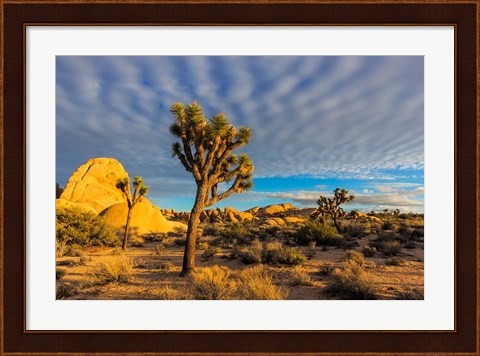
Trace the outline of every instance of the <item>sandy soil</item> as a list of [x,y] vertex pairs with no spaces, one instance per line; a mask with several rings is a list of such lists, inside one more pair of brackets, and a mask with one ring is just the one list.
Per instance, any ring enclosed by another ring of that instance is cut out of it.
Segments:
[[[115,254],[119,251],[111,248],[86,248],[82,257],[67,257],[57,258],[57,269],[65,270],[65,275],[57,281],[57,286],[66,286],[73,292],[65,299],[157,299],[160,292],[167,286],[175,290],[182,290],[186,285],[188,279],[179,277],[184,248],[180,246],[169,246],[159,255],[155,253],[156,242],[145,242],[142,247],[129,247],[126,254],[134,261],[134,274],[128,281],[115,283],[100,283],[98,278],[99,262],[103,256]],[[418,244],[414,250],[403,249],[397,257],[403,262],[401,266],[386,265],[387,258],[378,253],[374,257],[366,258],[367,264],[365,269],[378,288],[377,299],[398,299],[398,294],[413,288],[423,290],[424,281],[423,244]],[[335,299],[325,293],[324,289],[330,277],[318,274],[322,265],[327,264],[339,267],[346,256],[346,250],[330,247],[326,249],[319,246],[315,248],[315,255],[301,266],[311,277],[312,286],[296,286],[292,285],[293,267],[268,266],[276,284],[289,290],[288,299],[316,300],[327,299]],[[243,264],[240,260],[228,258],[233,249],[221,249],[212,261],[205,262],[200,257],[203,251],[197,249],[197,268],[215,265],[226,266],[235,272],[251,266]],[[361,251],[376,235],[356,239],[359,245],[353,249]],[[302,251],[307,254],[309,249],[302,247]],[[174,265],[165,268],[167,261]]]

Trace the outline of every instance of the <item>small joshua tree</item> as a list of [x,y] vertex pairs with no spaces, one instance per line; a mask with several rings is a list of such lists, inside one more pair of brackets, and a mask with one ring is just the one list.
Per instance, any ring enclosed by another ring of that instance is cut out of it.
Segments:
[[311,214],[311,218],[315,219],[319,218],[323,220],[328,217],[332,218],[336,229],[338,233],[340,233],[339,218],[343,217],[348,214],[340,207],[341,204],[346,203],[353,201],[354,197],[353,195],[348,195],[348,190],[337,188],[333,191],[334,193],[333,198],[328,198],[324,196],[320,196],[316,203],[320,206]]
[[126,249],[129,231],[132,210],[141,197],[147,195],[149,187],[144,185],[142,177],[136,176],[135,175],[133,183],[134,189],[133,195],[131,195],[129,178],[127,177],[117,180],[116,187],[121,190],[124,194],[127,200],[128,210],[123,241],[122,248],[125,252]]
[[[231,152],[236,149],[249,143],[252,134],[250,129],[246,127],[236,128],[229,123],[224,113],[219,113],[207,121],[199,104],[194,102],[186,106],[180,102],[172,105],[170,110],[175,120],[170,128],[170,132],[181,140],[172,144],[172,154],[178,158],[187,171],[193,175],[197,186],[195,202],[189,218],[183,264],[181,275],[184,276],[192,272],[195,266],[195,248],[200,214],[204,209],[229,196],[234,193],[240,193],[253,187],[252,176],[253,166],[248,155],[244,154],[237,156]],[[223,183],[230,185],[225,191],[219,194],[218,186]]]

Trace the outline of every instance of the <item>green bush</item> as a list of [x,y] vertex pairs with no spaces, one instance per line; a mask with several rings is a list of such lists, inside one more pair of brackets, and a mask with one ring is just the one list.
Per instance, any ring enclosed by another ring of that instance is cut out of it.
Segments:
[[325,223],[320,223],[313,221],[307,221],[297,232],[296,237],[296,241],[298,245],[307,245],[311,242],[314,241],[319,245],[339,246],[342,244],[343,240],[342,236],[338,234],[335,228]]
[[231,242],[236,241],[239,243],[243,244],[247,243],[248,239],[251,235],[248,227],[241,223],[232,223],[224,227],[220,234],[227,242]]
[[213,224],[209,224],[211,225],[207,225],[203,228],[202,235],[205,236],[215,236],[219,235],[222,230],[220,226]]
[[277,241],[278,242],[267,243],[264,250],[263,257],[264,261],[268,263],[276,264],[295,265],[302,264],[308,260],[306,256],[302,254],[299,248],[292,248],[284,247],[281,243]]
[[56,238],[59,245],[63,244],[83,246],[100,246],[104,245],[111,246],[119,245],[119,239],[115,234],[113,228],[104,222],[100,217],[93,213],[76,208],[67,209],[63,208],[56,210]]

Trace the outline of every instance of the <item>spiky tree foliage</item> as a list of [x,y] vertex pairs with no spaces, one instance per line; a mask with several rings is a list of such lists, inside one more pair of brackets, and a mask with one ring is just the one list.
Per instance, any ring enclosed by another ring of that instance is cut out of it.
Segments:
[[348,195],[348,190],[337,188],[333,191],[334,195],[331,199],[324,196],[320,196],[316,203],[320,206],[310,215],[314,219],[319,219],[323,220],[326,218],[331,217],[333,221],[338,233],[340,233],[339,218],[346,216],[347,214],[340,205],[344,203],[350,202],[354,200],[354,195]]
[[[172,155],[178,158],[186,170],[194,177],[197,187],[195,202],[188,221],[187,238],[181,275],[189,274],[195,268],[195,247],[200,214],[204,209],[229,196],[234,193],[240,193],[253,187],[252,174],[254,167],[248,155],[242,154],[238,156],[232,153],[236,149],[249,143],[252,134],[250,129],[246,127],[240,127],[238,130],[230,124],[223,112],[213,116],[210,120],[206,120],[201,107],[196,101],[188,105],[177,103],[173,104],[170,110],[175,120],[170,128],[170,132],[181,140],[172,144]],[[222,183],[226,183],[228,188],[222,192],[219,192],[219,187]]]
[[116,187],[122,191],[127,201],[128,210],[125,228],[122,246],[122,248],[125,252],[126,249],[129,231],[132,210],[141,197],[147,195],[149,187],[144,185],[143,178],[135,175],[133,182],[134,191],[133,194],[131,193],[130,186],[129,178],[127,177],[117,180]]

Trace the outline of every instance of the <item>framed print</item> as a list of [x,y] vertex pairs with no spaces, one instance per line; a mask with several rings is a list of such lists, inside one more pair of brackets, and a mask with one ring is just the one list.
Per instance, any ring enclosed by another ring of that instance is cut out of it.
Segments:
[[478,353],[477,110],[477,3],[222,3],[2,3],[3,80],[2,353],[220,353]]

